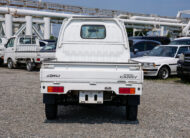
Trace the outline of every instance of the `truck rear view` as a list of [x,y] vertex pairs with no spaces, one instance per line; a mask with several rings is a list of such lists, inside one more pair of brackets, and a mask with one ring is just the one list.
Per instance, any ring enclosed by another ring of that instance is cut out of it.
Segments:
[[137,118],[138,105],[140,104],[140,96],[142,93],[143,73],[140,64],[130,62],[130,53],[127,34],[124,24],[119,19],[111,18],[98,18],[76,17],[65,19],[61,28],[58,40],[56,52],[56,60],[43,63],[40,73],[41,87],[41,92],[43,95],[43,101],[45,105],[45,111],[47,119],[55,119],[57,116],[58,105],[89,104],[109,105],[126,106],[126,118],[129,120],[136,120]]

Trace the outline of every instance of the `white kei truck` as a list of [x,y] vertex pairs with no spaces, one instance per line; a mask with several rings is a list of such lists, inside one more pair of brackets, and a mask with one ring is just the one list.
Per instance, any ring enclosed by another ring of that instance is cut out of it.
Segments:
[[55,60],[43,62],[40,72],[41,92],[43,95],[43,102],[45,105],[45,113],[48,120],[56,119],[58,110],[58,105],[76,105],[89,104],[125,106],[126,108],[126,119],[132,121],[137,119],[138,106],[140,103],[140,96],[142,93],[143,78],[144,80],[141,64],[130,62],[130,52],[127,34],[124,24],[122,21],[116,18],[90,17],[72,17],[64,20],[59,35],[56,50],[56,56]]
[[26,69],[29,71],[32,71],[35,67],[39,68],[43,60],[48,60],[55,58],[55,51],[41,51],[41,46],[40,48],[39,40],[36,36],[32,35],[25,35],[23,36],[14,36],[10,38],[5,46],[4,51],[4,63],[7,64],[8,68],[11,69],[15,68],[21,65],[26,65]]

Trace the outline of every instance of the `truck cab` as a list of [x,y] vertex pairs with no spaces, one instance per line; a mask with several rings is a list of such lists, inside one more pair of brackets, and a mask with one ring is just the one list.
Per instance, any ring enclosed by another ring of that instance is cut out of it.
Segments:
[[40,72],[41,88],[41,92],[43,95],[43,102],[45,105],[45,111],[47,119],[55,119],[57,116],[58,105],[78,105],[89,104],[126,106],[126,116],[128,120],[136,120],[137,118],[138,105],[140,104],[140,95],[142,94],[143,72],[140,64],[130,62],[130,50],[126,30],[123,22],[116,18],[84,17],[72,17],[64,20],[59,34],[56,52],[56,60],[43,62]]

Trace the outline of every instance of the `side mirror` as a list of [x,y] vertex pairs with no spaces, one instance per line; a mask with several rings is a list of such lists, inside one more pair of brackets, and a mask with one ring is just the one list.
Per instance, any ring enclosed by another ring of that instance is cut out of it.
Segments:
[[177,54],[176,57],[177,58],[179,58],[181,54]]
[[134,54],[138,53],[140,51],[138,49],[134,49]]

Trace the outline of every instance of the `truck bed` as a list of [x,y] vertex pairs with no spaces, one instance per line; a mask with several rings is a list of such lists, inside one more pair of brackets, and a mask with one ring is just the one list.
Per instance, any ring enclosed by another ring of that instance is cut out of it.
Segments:
[[39,58],[42,60],[40,61],[54,59],[55,57],[55,52],[48,52],[34,51],[19,51],[15,52],[15,55],[16,59],[35,59]]
[[[115,89],[122,86],[125,87],[127,83],[128,84],[132,86],[137,87],[136,84],[142,84],[143,82],[143,73],[139,64],[129,63],[103,63],[75,62],[59,62],[52,61],[48,62],[44,62],[40,71],[40,79],[42,83],[42,85],[49,85],[60,84],[65,86],[66,85],[69,87],[73,87],[89,90],[97,89],[101,90],[105,88],[105,85],[115,87]],[[72,86],[69,85],[72,84]],[[88,86],[91,85],[90,87]]]

